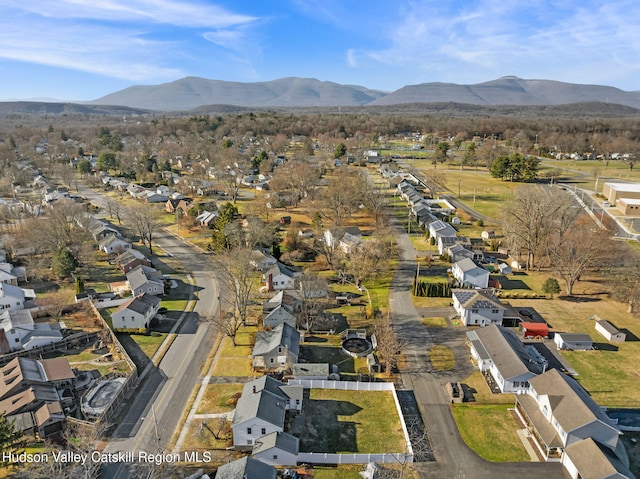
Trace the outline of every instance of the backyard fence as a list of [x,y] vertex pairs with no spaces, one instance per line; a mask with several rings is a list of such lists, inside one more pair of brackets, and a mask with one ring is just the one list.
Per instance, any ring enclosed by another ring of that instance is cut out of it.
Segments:
[[297,459],[299,463],[332,464],[359,464],[371,462],[386,463],[398,463],[402,464],[413,462],[414,456],[409,434],[394,384],[382,382],[331,381],[327,380],[293,379],[287,382],[291,385],[301,385],[305,389],[327,389],[361,391],[391,391],[405,439],[406,453],[341,454],[325,453],[298,453]]
[[345,453],[341,454],[331,453],[298,453],[297,460],[299,464],[365,464],[371,462],[380,463],[378,464],[387,463],[403,464],[413,462],[413,453],[383,454],[371,454]]

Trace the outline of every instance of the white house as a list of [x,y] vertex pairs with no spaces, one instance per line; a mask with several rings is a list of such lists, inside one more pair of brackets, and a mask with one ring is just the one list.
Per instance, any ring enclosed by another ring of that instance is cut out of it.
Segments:
[[139,265],[126,273],[127,282],[134,296],[138,296],[144,293],[155,295],[160,295],[164,294],[164,283],[162,273],[154,269],[154,268],[143,265]]
[[29,289],[25,289],[5,283],[0,283],[0,311],[5,310],[10,310],[15,311],[20,309],[24,309],[25,300],[31,299],[35,299],[35,292]]
[[565,448],[562,458],[562,463],[571,479],[579,479],[588,477],[598,470],[596,477],[607,479],[633,479],[635,477],[622,461],[614,457],[609,448],[600,444],[592,438],[587,438],[569,445]]
[[519,394],[527,392],[530,387],[530,380],[540,374],[546,366],[538,362],[536,357],[531,355],[527,349],[514,332],[497,324],[492,324],[487,327],[467,332],[467,337],[470,344],[471,357],[481,371],[486,371],[490,373],[496,385],[501,393],[514,393]]
[[265,282],[264,288],[268,291],[292,289],[295,289],[295,278],[301,275],[301,272],[294,270],[295,269],[280,262],[278,262],[267,270],[263,275],[263,279]]
[[506,309],[494,295],[492,290],[488,289],[484,290],[454,289],[452,292],[453,306],[465,326],[478,325],[483,327],[493,323],[502,324],[502,320]]
[[66,328],[63,322],[55,323],[35,323],[29,310],[19,310],[15,311],[5,310],[0,315],[0,353],[5,354],[17,350],[27,350],[46,345],[58,342],[63,340],[62,330]]
[[298,362],[300,339],[300,334],[295,328],[285,322],[277,326],[270,330],[259,331],[256,335],[252,356],[253,368],[260,370],[269,370],[290,369],[293,364]]
[[111,313],[112,325],[114,331],[123,330],[136,330],[147,329],[151,321],[158,311],[160,306],[160,300],[158,297],[145,293],[141,295],[134,297],[121,305]]
[[277,259],[270,254],[265,252],[261,250],[256,249],[251,252],[250,257],[250,262],[253,267],[259,270],[263,271],[269,269],[277,263]]
[[253,457],[267,464],[285,466],[297,466],[297,458],[299,451],[299,439],[292,435],[282,432],[273,432],[255,441],[252,453]]
[[593,347],[593,342],[591,338],[588,334],[578,333],[555,332],[554,335],[553,340],[559,350],[591,350]]
[[479,267],[474,261],[468,258],[464,258],[452,265],[452,274],[460,286],[468,286],[482,289],[487,288],[489,280],[489,272],[483,268]]
[[274,432],[283,432],[287,411],[300,412],[302,408],[303,389],[301,385],[287,385],[269,376],[266,375],[246,383],[243,388],[242,394],[237,403],[232,421],[233,440],[234,448],[241,450],[252,450],[257,440]]
[[[546,372],[530,380],[530,389],[528,394],[516,395],[516,412],[531,432],[531,437],[541,455],[548,461],[562,461],[564,449],[589,438],[606,447],[613,456],[618,446],[620,431],[577,381],[553,368]],[[590,468],[582,471],[584,475]],[[580,477],[592,477],[587,474]],[[596,477],[611,477],[609,476],[592,476]]]
[[131,248],[131,244],[122,238],[118,237],[114,234],[109,234],[99,241],[98,245],[100,250],[108,254],[120,254],[127,250]]
[[452,237],[456,236],[457,232],[451,225],[440,220],[438,220],[429,224],[428,228],[430,237],[434,238],[436,242],[440,236],[448,236]]

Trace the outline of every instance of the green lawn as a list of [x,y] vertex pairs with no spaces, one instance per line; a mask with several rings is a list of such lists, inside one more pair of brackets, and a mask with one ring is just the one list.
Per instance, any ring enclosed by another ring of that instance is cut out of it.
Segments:
[[489,388],[481,372],[477,370],[460,383],[467,385],[472,393],[476,404],[483,405],[494,405],[498,404],[513,405],[515,404],[515,396],[512,394],[493,394]]
[[[637,388],[640,371],[640,342],[635,338],[640,338],[640,324],[637,318],[626,312],[626,307],[603,296],[590,295],[587,301],[570,301],[563,299],[528,301],[524,300],[509,300],[515,306],[531,306],[548,321],[553,331],[583,333],[589,334],[599,348],[595,351],[562,351],[561,354],[566,358],[579,374],[578,379],[588,392],[593,396],[597,403],[603,406],[640,407],[640,398],[628,393]],[[618,328],[628,331],[627,335],[630,340],[613,345],[608,343],[595,329],[595,321],[588,319],[595,314],[610,321]],[[580,282],[577,289],[599,287],[598,283]]]
[[197,414],[210,414],[227,412],[235,409],[236,399],[236,395],[241,392],[243,388],[243,384],[239,383],[233,383],[231,384],[208,384],[196,411]]
[[313,466],[313,475],[314,479],[361,479],[359,472],[363,470],[363,465],[339,465],[334,467],[328,466]]
[[486,460],[494,462],[528,462],[530,458],[516,433],[519,424],[508,409],[514,406],[500,405],[456,405],[451,409],[463,439],[476,453]]
[[400,420],[397,413],[391,391],[350,391],[323,389],[310,389],[310,397],[303,403],[303,416],[306,422],[300,437],[300,451],[307,451],[337,453],[348,453],[352,452],[365,453],[404,452],[406,448]]
[[167,335],[167,333],[162,333],[153,331],[149,335],[137,334],[131,334],[130,336],[132,340],[136,343],[149,359],[151,359],[163,342]]

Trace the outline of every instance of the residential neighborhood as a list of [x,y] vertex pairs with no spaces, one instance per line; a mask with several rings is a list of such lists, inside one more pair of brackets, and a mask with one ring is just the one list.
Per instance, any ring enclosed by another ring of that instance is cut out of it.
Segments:
[[[577,174],[558,182],[550,174],[535,182],[506,181],[509,176],[471,162],[468,151],[493,142],[506,152],[512,143],[473,136],[458,143],[451,132],[399,132],[363,137],[360,144],[347,138],[254,133],[216,138],[215,156],[200,149],[183,155],[176,138],[187,130],[212,135],[226,120],[206,116],[181,119],[173,132],[143,146],[115,125],[104,126],[99,137],[108,148],[90,147],[48,171],[41,152],[31,168],[25,158],[20,188],[14,194],[43,210],[36,215],[26,208],[7,216],[0,273],[0,407],[7,429],[21,436],[14,448],[48,454],[68,450],[121,454],[127,451],[164,454],[165,477],[274,478],[570,477],[636,478],[640,467],[637,371],[638,348],[636,242],[632,228],[633,187],[614,181],[596,183]],[[95,465],[89,477],[125,478],[138,468],[153,478],[154,466],[128,461]],[[136,141],[141,149],[126,162],[117,160]],[[37,472],[28,465],[10,464],[11,473]],[[494,162],[505,161],[514,152],[495,154]],[[446,143],[449,153],[438,156],[438,143]]]

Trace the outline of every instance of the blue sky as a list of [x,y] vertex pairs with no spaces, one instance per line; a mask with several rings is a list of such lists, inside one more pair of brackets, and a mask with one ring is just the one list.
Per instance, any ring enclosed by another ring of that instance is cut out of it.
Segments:
[[626,90],[640,90],[640,3],[635,0],[435,0],[13,0],[0,0],[0,99],[48,98],[90,100],[132,85],[165,83],[187,76],[242,82],[266,81],[289,76],[308,77],[390,91],[409,84],[432,82],[477,83],[512,74],[523,78],[609,85]]

